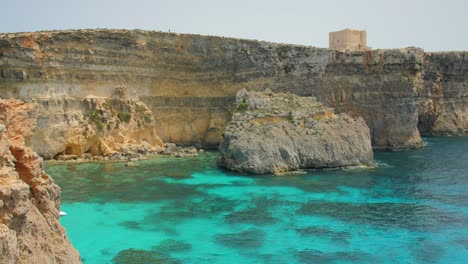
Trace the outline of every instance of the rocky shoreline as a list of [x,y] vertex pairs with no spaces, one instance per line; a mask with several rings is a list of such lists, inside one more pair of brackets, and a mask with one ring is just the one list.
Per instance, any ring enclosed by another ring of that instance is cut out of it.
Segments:
[[174,157],[178,158],[191,157],[196,157],[199,153],[204,151],[204,149],[198,149],[193,146],[189,147],[185,147],[177,146],[173,143],[166,143],[161,150],[156,151],[150,150],[145,150],[137,152],[116,152],[109,156],[93,156],[86,153],[81,156],[73,155],[61,155],[56,158],[45,160],[52,164],[59,163],[74,163],[97,162],[133,162],[141,160],[146,160],[151,158],[160,157]]

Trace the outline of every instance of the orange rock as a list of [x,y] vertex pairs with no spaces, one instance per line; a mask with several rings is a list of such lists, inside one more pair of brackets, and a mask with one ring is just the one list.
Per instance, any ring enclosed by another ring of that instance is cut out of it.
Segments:
[[3,100],[0,100],[0,123],[5,124],[7,131],[7,136],[11,143],[15,144],[24,145],[25,143],[25,139],[30,137],[33,135],[36,124],[35,109],[36,105],[31,103],[26,103],[22,101],[14,99],[7,99]]
[[82,263],[78,252],[73,247],[67,237],[64,229],[60,224],[59,217],[61,198],[61,190],[54,182],[52,178],[45,173],[42,158],[24,144],[32,134],[35,126],[34,110],[34,104],[25,103],[18,100],[0,100],[0,219],[0,263],[22,264],[31,263]]

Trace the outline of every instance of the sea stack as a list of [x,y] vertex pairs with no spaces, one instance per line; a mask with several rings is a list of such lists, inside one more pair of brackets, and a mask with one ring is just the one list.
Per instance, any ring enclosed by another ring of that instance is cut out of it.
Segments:
[[277,174],[300,169],[331,168],[360,165],[369,165],[373,159],[373,155],[369,129],[361,117],[353,118],[346,114],[335,115],[333,110],[316,101],[314,97],[301,97],[292,94],[274,93],[268,90],[261,92],[248,91],[244,89],[237,93],[232,118],[225,130],[220,148],[221,156],[218,160],[218,165],[234,171],[262,174],[272,173]]

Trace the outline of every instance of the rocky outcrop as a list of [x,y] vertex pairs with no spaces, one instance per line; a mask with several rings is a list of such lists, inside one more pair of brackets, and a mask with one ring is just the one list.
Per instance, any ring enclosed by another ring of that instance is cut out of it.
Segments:
[[276,94],[270,91],[260,92],[241,90],[236,96],[235,112],[223,135],[223,140],[220,146],[221,157],[218,161],[218,165],[237,171],[255,173],[281,173],[299,169],[322,168],[331,168],[358,165],[369,165],[373,158],[369,129],[361,117],[354,119],[345,114],[335,115],[332,109],[325,107],[312,97],[299,97],[295,95],[282,93]]
[[54,182],[53,179],[44,172],[42,159],[29,148],[24,146],[24,142],[31,136],[35,126],[34,105],[11,99],[9,100],[0,100],[0,263],[22,264],[37,263],[50,263],[65,264],[82,263],[79,254],[72,246],[66,235],[64,228],[60,224],[59,219],[61,190]]
[[37,117],[39,125],[29,144],[42,156],[46,158],[57,158],[63,160],[79,158],[106,157],[114,159],[136,158],[142,155],[162,152],[165,146],[154,130],[154,118],[152,113],[142,101],[128,97],[125,87],[118,87],[113,95],[109,98],[96,98],[91,97],[83,99],[35,99],[31,101],[37,104]]
[[[289,92],[302,96],[315,96],[319,102],[334,108],[336,113],[346,113],[353,117],[362,116],[371,131],[372,144],[375,148],[396,149],[416,148],[423,146],[419,131],[431,134],[458,134],[466,132],[467,79],[468,63],[465,52],[439,53],[425,53],[422,49],[412,48],[388,50],[358,51],[343,52],[312,47],[218,37],[131,30],[77,30],[5,34],[0,36],[0,97],[40,101],[44,112],[60,113],[62,108],[79,107],[80,102],[91,96],[102,98],[111,98],[114,89],[124,83],[128,89],[149,107],[154,117],[153,127],[164,142],[207,147],[218,146],[223,131],[231,116],[231,106],[235,99],[235,94],[243,88],[260,91],[269,88],[276,92]],[[40,122],[38,132],[52,123]],[[39,153],[49,153],[48,149]],[[85,102],[82,109],[87,107]]]

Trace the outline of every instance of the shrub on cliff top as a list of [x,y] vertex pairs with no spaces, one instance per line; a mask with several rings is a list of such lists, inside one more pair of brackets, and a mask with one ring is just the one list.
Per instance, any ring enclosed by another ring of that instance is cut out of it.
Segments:
[[239,102],[239,104],[235,110],[235,112],[246,112],[244,111],[248,110],[248,105],[246,101],[246,100],[245,96],[240,104]]
[[130,121],[131,117],[131,113],[127,112],[118,112],[118,118],[123,122],[129,123],[128,122]]

